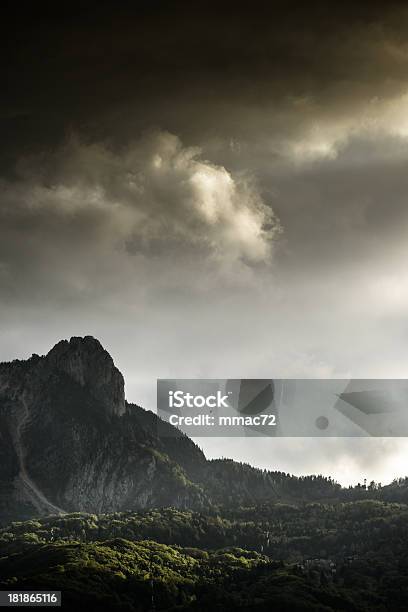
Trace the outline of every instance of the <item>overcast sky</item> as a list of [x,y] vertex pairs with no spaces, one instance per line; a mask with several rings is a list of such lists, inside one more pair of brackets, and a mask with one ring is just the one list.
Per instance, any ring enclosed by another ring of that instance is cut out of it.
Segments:
[[[242,10],[234,3],[149,2],[131,3],[58,3],[58,13],[34,3],[2,23],[4,85],[0,103],[0,318],[0,360],[47,352],[58,339],[87,334],[98,336],[126,377],[128,400],[155,409],[155,378],[408,377],[408,203],[408,11],[402,2],[250,2]],[[231,456],[260,466],[298,473],[323,472],[344,483],[373,478],[384,482],[405,474],[406,439],[258,440],[199,440],[208,456]]]

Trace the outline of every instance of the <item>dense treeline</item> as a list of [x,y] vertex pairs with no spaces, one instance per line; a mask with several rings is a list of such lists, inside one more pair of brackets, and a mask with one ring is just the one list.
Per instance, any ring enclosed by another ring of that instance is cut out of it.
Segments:
[[204,513],[168,508],[136,513],[129,512],[100,515],[77,513],[13,523],[0,531],[0,588],[52,588],[65,591],[65,601],[76,605],[85,592],[88,608],[101,606],[128,610],[173,609],[205,610],[208,602],[216,609],[266,610],[272,601],[276,610],[405,610],[408,593],[408,505],[361,499],[355,502],[286,504],[272,503]]
[[[31,544],[30,548],[6,558],[0,558],[0,588],[19,590],[61,590],[64,609],[113,610],[140,611],[145,610],[266,610],[273,609],[290,612],[313,610],[320,612],[335,610],[360,611],[385,610],[386,594],[372,591],[371,585],[354,587],[353,582],[344,578],[333,579],[319,566],[304,568],[273,561],[262,555],[236,548],[208,552],[192,548],[185,549],[149,541],[134,542],[118,538],[103,542],[55,542],[51,544]],[[404,600],[392,592],[394,610],[403,610]]]
[[264,553],[274,558],[296,562],[313,557],[339,559],[380,549],[384,552],[391,546],[395,552],[408,544],[408,505],[389,503],[368,500],[364,501],[330,504],[309,503],[296,505],[278,503],[245,508],[225,509],[222,514],[215,512],[207,514],[170,508],[153,510],[142,513],[129,512],[101,515],[76,513],[21,522],[15,522],[0,531],[0,546],[9,552],[19,549],[23,544],[61,541],[102,541],[117,537],[132,540],[151,539],[161,543],[212,549],[229,546],[237,546]]

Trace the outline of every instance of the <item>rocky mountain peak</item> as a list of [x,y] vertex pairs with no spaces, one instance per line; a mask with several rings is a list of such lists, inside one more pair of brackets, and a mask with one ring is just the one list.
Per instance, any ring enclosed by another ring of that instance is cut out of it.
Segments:
[[45,357],[51,367],[56,368],[64,372],[83,387],[87,388],[88,392],[103,406],[109,415],[121,415],[125,413],[125,404],[124,381],[122,374],[115,366],[112,357],[102,346],[99,341],[91,336],[73,337],[69,340],[63,340],[57,343]]

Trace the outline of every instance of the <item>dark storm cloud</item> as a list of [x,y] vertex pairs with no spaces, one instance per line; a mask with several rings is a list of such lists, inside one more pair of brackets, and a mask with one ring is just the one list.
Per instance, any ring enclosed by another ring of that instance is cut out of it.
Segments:
[[[243,176],[233,176],[224,168],[201,159],[199,149],[184,147],[177,137],[167,132],[150,132],[117,154],[102,144],[85,145],[75,135],[52,154],[22,158],[16,169],[16,178],[0,182],[0,289],[6,301],[46,294],[58,303],[67,299],[91,300],[117,289],[118,283],[138,287],[177,283],[178,268],[183,269],[183,284],[192,286],[217,285],[221,276],[223,285],[259,265],[269,266],[274,240],[280,229],[271,209],[263,203],[254,184]],[[211,273],[213,281],[204,280]]]
[[86,132],[98,141],[102,137],[123,141],[128,139],[130,130],[136,133],[150,124],[167,129],[195,142],[213,136],[256,141],[266,130],[289,135],[318,116],[344,115],[374,96],[395,96],[404,88],[407,75],[407,11],[402,3],[366,2],[353,3],[309,2],[256,2],[251,4],[166,2],[136,3],[92,3],[57,4],[46,9],[38,2],[3,22],[4,51],[2,57],[7,83],[2,96],[3,147],[9,154],[31,146],[41,146],[59,139],[64,129],[71,127]]

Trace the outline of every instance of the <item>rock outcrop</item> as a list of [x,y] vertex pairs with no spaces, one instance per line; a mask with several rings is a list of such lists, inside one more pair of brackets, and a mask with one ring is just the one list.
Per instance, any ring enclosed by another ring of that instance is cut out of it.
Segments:
[[206,499],[201,487],[193,482],[180,463],[170,455],[175,456],[191,468],[206,464],[204,454],[186,437],[165,441],[157,437],[157,416],[138,407],[126,404],[123,378],[110,356],[95,338],[87,337],[60,341],[44,358],[34,354],[29,360],[0,364],[0,521],[73,510],[99,512],[126,509],[137,509],[165,505],[200,508]]
[[115,366],[111,356],[102,346],[99,341],[90,336],[82,337],[72,337],[70,341],[62,340],[48,353],[46,359],[51,368],[55,368],[64,372],[82,387],[87,388],[89,392],[105,411],[107,415],[122,416],[125,412],[125,397],[123,376]]

